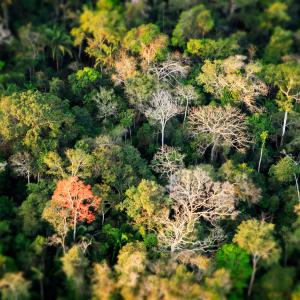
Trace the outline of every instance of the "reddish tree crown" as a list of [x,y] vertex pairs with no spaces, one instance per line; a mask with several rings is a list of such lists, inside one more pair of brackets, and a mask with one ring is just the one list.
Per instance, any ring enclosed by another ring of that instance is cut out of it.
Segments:
[[62,215],[67,216],[68,222],[73,225],[75,219],[79,221],[84,221],[88,223],[92,223],[95,219],[95,213],[99,206],[101,201],[99,197],[93,195],[90,185],[86,185],[83,181],[79,180],[78,177],[69,177],[69,178],[58,181],[57,186],[52,197],[53,204],[59,209]]

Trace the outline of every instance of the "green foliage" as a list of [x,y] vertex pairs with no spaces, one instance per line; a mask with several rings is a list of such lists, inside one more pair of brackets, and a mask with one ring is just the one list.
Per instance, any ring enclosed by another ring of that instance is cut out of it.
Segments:
[[71,38],[63,29],[56,26],[52,27],[54,28],[45,28],[44,31],[46,39],[46,44],[49,49],[50,49],[52,59],[56,62],[56,66],[58,70],[59,67],[59,63],[67,53],[70,56],[72,56],[71,46],[72,42],[71,43]]
[[25,91],[27,92],[16,93],[11,96],[4,97],[0,103],[0,116],[3,121],[0,126],[0,136],[10,143],[11,143],[13,148],[25,147],[37,154],[40,151],[51,148],[56,147],[60,139],[65,136],[66,129],[71,127],[74,121],[73,117],[69,110],[68,101],[63,101],[56,96],[51,94],[43,93],[36,91]]
[[27,235],[32,236],[36,236],[36,234],[42,230],[43,223],[41,219],[42,213],[49,198],[52,193],[54,188],[53,184],[49,185],[46,181],[40,181],[42,182],[30,184],[28,187],[28,194],[27,198],[23,201],[21,206],[19,208],[19,214],[23,221],[23,230]]
[[216,262],[216,268],[224,268],[230,272],[230,276],[233,286],[231,292],[231,297],[241,297],[244,289],[247,285],[251,274],[250,258],[246,251],[242,249],[238,246],[234,244],[224,244],[218,251],[215,258]]
[[290,54],[290,53],[292,49],[293,42],[292,37],[292,32],[288,30],[285,30],[280,27],[276,27],[272,35],[268,44],[265,49],[264,58],[265,62],[268,63],[276,63],[280,62],[283,56]]
[[291,18],[290,17],[287,10],[288,10],[288,3],[282,2],[280,1],[276,1],[272,3],[265,9],[265,12],[261,15],[260,26],[264,29],[271,29],[279,25],[283,25],[289,22]]
[[151,231],[151,230],[157,226],[154,216],[159,213],[163,206],[167,201],[167,200],[164,194],[164,189],[156,183],[152,181],[142,180],[139,184],[137,188],[133,187],[129,188],[125,193],[126,197],[120,206],[121,209],[126,211],[127,215],[132,219],[134,224],[138,226],[142,226]]
[[207,33],[213,29],[214,25],[214,20],[211,13],[203,4],[200,4],[186,11],[182,12],[180,16],[177,24],[173,32],[172,43],[175,46],[179,46],[184,48],[186,47],[186,43],[189,39],[194,38],[203,37]]
[[271,167],[269,172],[271,176],[272,176],[277,180],[284,183],[287,182],[287,183],[292,181],[293,179],[294,181],[294,176],[300,172],[299,167],[296,163],[290,156],[286,156],[278,161],[278,162]]
[[274,266],[260,279],[259,286],[257,292],[258,297],[262,296],[269,300],[273,299],[282,300],[286,299],[287,295],[289,295],[292,289],[295,276],[295,270],[292,268],[286,268],[279,266]]
[[190,39],[187,44],[187,48],[186,51],[191,54],[196,55],[203,59],[213,59],[211,58],[222,59],[226,58],[229,56],[237,54],[240,49],[239,40],[243,35],[243,33],[237,33],[228,38],[221,39],[215,40],[206,38],[202,39]]
[[[209,1],[187,0],[18,0],[2,0],[0,7],[0,297],[4,300],[43,299],[144,300],[213,300],[264,299],[269,300],[300,299],[299,271],[300,237],[299,179],[300,125],[299,0],[225,0]],[[56,191],[54,198],[65,200],[55,205],[52,196],[56,186],[63,181],[75,182],[76,195],[62,197],[63,188]],[[91,199],[85,199],[77,208],[72,206],[89,189],[102,200],[96,208],[89,205]],[[182,112],[167,122],[172,101],[182,107]],[[166,122],[166,145],[159,149],[161,130]],[[93,222],[74,222],[76,216],[89,216]],[[157,110],[148,110],[155,94],[158,98]],[[153,126],[157,111],[161,119]]]
[[111,145],[109,146],[101,146],[96,149],[94,153],[96,164],[95,166],[97,174],[102,178],[103,182],[115,189],[119,194],[123,193],[128,188],[133,185],[137,185],[142,178],[149,179],[151,178],[151,173],[144,160],[140,156],[138,150],[133,147],[129,145],[123,145],[122,147],[117,145]]
[[137,76],[130,79],[125,83],[125,92],[128,98],[129,103],[137,107],[144,104],[149,98],[155,85],[155,82],[153,77],[146,74],[140,74],[140,76]]
[[89,89],[91,89],[98,83],[100,78],[101,78],[101,74],[96,70],[92,68],[88,67],[84,67],[82,70],[78,70],[75,74],[71,74],[68,78],[69,82],[70,82],[71,88],[74,94],[77,95]]

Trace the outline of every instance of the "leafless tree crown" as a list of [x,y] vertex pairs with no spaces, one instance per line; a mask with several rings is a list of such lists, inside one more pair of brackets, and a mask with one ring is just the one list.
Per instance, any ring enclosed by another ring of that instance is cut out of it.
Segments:
[[[212,251],[214,247],[224,239],[224,233],[217,225],[219,220],[226,218],[234,218],[238,213],[235,207],[236,198],[234,188],[229,182],[214,182],[207,172],[198,167],[192,170],[184,169],[177,172],[172,176],[169,186],[170,197],[173,202],[171,211],[166,210],[165,212],[159,215],[158,220],[162,227],[158,234],[159,244],[162,249],[169,249],[173,252],[188,251],[205,252]],[[202,240],[198,240],[196,226],[201,220],[205,220],[214,226],[208,237]]]
[[193,109],[188,120],[189,131],[192,136],[197,138],[201,137],[199,140],[199,147],[202,153],[204,153],[208,147],[212,146],[212,155],[216,148],[225,146],[232,147],[238,150],[243,150],[248,148],[252,142],[252,141],[248,133],[248,129],[245,120],[245,115],[241,113],[238,109],[228,106],[224,108],[220,107],[207,106],[203,106],[198,108]]

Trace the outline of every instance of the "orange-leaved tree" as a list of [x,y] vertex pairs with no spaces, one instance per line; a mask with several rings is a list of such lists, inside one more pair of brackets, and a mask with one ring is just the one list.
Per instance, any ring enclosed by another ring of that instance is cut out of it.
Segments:
[[51,204],[57,208],[61,215],[67,216],[67,222],[68,226],[73,228],[73,238],[75,241],[76,235],[76,231],[78,222],[92,223],[95,219],[96,212],[100,204],[101,199],[93,194],[92,190],[90,185],[86,185],[83,181],[79,180],[78,177],[69,177],[69,178],[58,181],[56,188],[52,197]]

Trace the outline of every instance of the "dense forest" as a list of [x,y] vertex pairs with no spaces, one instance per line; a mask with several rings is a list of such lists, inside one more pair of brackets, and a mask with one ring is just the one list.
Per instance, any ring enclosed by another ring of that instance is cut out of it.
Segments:
[[246,299],[271,300],[300,299],[300,135],[300,2],[295,0],[0,0],[0,300],[40,299],[44,300],[65,299],[122,300],[233,300]]

